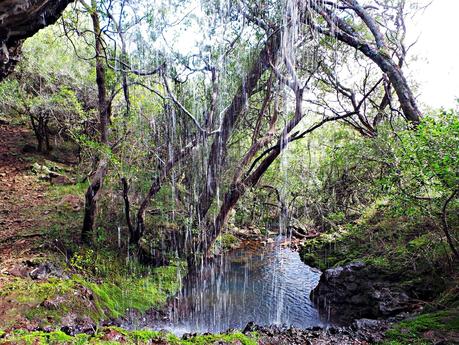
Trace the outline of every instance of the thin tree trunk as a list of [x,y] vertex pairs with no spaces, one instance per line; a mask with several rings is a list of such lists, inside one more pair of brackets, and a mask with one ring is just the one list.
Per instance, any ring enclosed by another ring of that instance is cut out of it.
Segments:
[[108,168],[108,164],[107,160],[103,159],[99,161],[99,162],[95,173],[90,180],[90,184],[85,194],[85,200],[84,215],[83,226],[81,234],[81,240],[85,243],[89,245],[92,243],[93,229],[95,221],[97,209],[97,202],[102,184]]
[[459,260],[459,253],[454,244],[453,239],[449,231],[449,226],[447,220],[447,208],[449,204],[455,197],[459,190],[455,190],[446,200],[443,205],[442,209],[442,213],[441,217],[442,221],[442,228],[445,235],[448,243],[452,252],[457,260]]
[[[89,9],[92,21],[95,39],[96,67],[96,81],[98,89],[98,101],[99,121],[100,143],[104,146],[108,144],[108,125],[110,114],[110,104],[107,102],[106,77],[105,63],[103,55],[102,35],[99,16],[97,12],[97,2],[93,0]],[[83,242],[90,244],[93,233],[95,220],[97,211],[97,200],[103,184],[103,181],[108,169],[108,159],[103,152],[99,152],[102,157],[98,157],[98,164],[85,195],[84,221],[81,236]]]
[[127,181],[125,177],[121,177],[121,181],[123,188],[123,197],[125,208],[125,215],[128,228],[130,234],[132,234],[134,230],[133,231],[133,227],[130,214],[130,210],[129,191],[129,186]]
[[145,212],[151,201],[154,196],[158,193],[167,177],[168,177],[171,171],[178,162],[189,156],[198,143],[197,138],[183,148],[181,151],[174,155],[173,159],[170,159],[163,168],[158,176],[153,181],[147,194],[143,199],[140,205],[136,215],[136,226],[132,228],[130,235],[130,243],[134,245],[139,246],[140,241],[145,232],[145,222],[144,220]]

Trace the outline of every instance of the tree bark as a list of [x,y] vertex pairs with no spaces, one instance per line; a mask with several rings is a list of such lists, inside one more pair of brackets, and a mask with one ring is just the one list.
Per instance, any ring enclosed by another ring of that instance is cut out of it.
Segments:
[[222,167],[225,163],[227,151],[227,145],[237,120],[244,111],[247,105],[248,99],[252,96],[259,81],[262,76],[270,67],[270,62],[274,61],[280,46],[280,32],[275,32],[270,36],[247,75],[242,82],[228,109],[225,111],[222,122],[220,127],[221,131],[216,135],[212,144],[208,161],[205,184],[200,195],[200,201],[197,212],[198,222],[204,219],[214,199],[216,192]]
[[127,181],[125,177],[121,177],[121,181],[123,189],[123,197],[125,208],[125,215],[128,228],[130,234],[134,233],[133,232],[133,227],[131,219],[130,211],[129,190],[129,186]]
[[[268,153],[253,172],[251,172],[254,165],[259,159],[254,162],[245,175],[245,178],[238,178],[241,174],[237,169],[236,175],[229,189],[225,195],[223,203],[215,220],[206,223],[206,230],[203,234],[198,245],[198,250],[206,255],[219,235],[226,223],[228,215],[236,205],[241,196],[245,194],[246,190],[255,186],[263,175],[283,150],[287,147],[288,143],[292,138],[289,138],[289,134],[304,117],[302,106],[304,89],[296,85],[295,96],[295,111],[294,116],[285,126],[275,146],[269,149]],[[254,156],[249,148],[248,155]],[[195,257],[194,262],[196,263],[196,253],[191,253]],[[190,259],[187,261],[192,262],[193,260]],[[313,127],[314,129],[319,127]]]
[[100,189],[102,188],[103,180],[108,168],[108,161],[105,159],[101,159],[98,164],[95,174],[91,178],[90,184],[85,194],[85,200],[84,215],[83,226],[81,234],[81,240],[88,245],[92,244],[93,230],[96,216],[97,208],[97,201],[100,194]]
[[[97,10],[97,2],[93,0],[91,6],[88,10],[92,19],[95,41],[96,65],[96,81],[98,89],[99,133],[100,137],[99,141],[102,146],[108,146],[108,129],[110,113],[110,105],[107,101],[106,76],[105,62],[103,55],[103,50],[102,33],[100,25],[100,19]],[[97,202],[103,183],[104,178],[108,170],[108,159],[105,153],[99,151],[97,159],[98,161],[97,167],[95,172],[90,180],[91,181],[85,195],[84,221],[81,236],[82,241],[87,244],[91,244],[97,210]]]
[[20,61],[22,44],[25,39],[32,36],[42,28],[55,23],[65,8],[72,0],[2,0],[0,3],[0,11],[1,15],[0,26],[0,81],[13,71],[16,64]]
[[455,190],[446,200],[443,205],[442,210],[441,218],[442,222],[442,228],[447,240],[449,246],[457,261],[458,259],[459,261],[459,253],[454,244],[453,239],[450,233],[447,218],[447,209],[449,204],[456,196],[459,191],[459,190]]

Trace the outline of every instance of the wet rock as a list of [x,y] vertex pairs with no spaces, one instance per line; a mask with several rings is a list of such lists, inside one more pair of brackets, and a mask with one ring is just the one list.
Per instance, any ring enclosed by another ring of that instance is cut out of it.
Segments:
[[359,328],[355,329],[351,327],[315,327],[307,329],[302,329],[273,326],[259,326],[249,323],[245,328],[257,332],[258,338],[258,343],[262,345],[274,344],[279,345],[294,345],[317,344],[364,345],[373,343],[368,334],[372,334],[374,338],[381,339],[387,327],[379,323],[370,323],[361,322]]
[[364,319],[359,319],[354,321],[351,327],[355,331],[359,338],[363,339],[371,343],[377,343],[383,341],[385,331],[389,328],[389,322],[384,320]]
[[242,332],[244,334],[245,334],[256,331],[256,326],[254,322],[249,322],[245,327]]
[[184,335],[183,333],[182,340],[189,340],[193,338],[194,337],[196,337],[197,333],[185,333]]
[[361,262],[355,262],[347,265],[326,270],[321,277],[318,286],[311,292],[311,298],[321,312],[328,314],[333,321],[343,324],[350,324],[353,320],[365,318],[374,319],[391,317],[403,312],[411,311],[413,303],[411,299],[406,292],[397,285],[397,282],[383,272],[377,271]]

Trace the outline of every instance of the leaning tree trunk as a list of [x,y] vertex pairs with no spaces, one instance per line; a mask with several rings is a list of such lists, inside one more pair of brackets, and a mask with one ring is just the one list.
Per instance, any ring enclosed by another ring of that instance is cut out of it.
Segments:
[[359,35],[357,30],[342,18],[337,15],[329,9],[325,8],[325,3],[318,1],[313,1],[309,3],[312,9],[320,15],[328,25],[328,29],[314,23],[310,17],[306,16],[308,20],[306,23],[322,34],[333,37],[362,53],[376,64],[387,76],[397,95],[401,108],[406,119],[415,125],[419,123],[421,116],[415,97],[400,67],[389,54],[384,36],[380,30],[377,22],[357,0],[343,0],[348,10],[352,10],[361,18],[363,22],[373,35],[375,44],[370,44]]
[[[199,140],[194,139],[177,153],[164,166],[157,177],[153,181],[148,192],[145,196],[140,204],[138,211],[137,209],[135,227],[127,216],[127,221],[130,234],[130,238],[129,243],[138,247],[140,246],[140,242],[145,232],[145,222],[144,218],[146,210],[154,196],[159,192],[162,186],[172,170],[178,163],[189,156],[195,148]],[[126,207],[126,217],[129,213],[129,204]],[[123,187],[126,195],[127,193],[127,187]],[[127,195],[125,196],[125,204],[126,206]]]
[[215,137],[211,147],[208,163],[206,180],[201,194],[197,212],[199,221],[204,219],[211,205],[216,194],[217,187],[222,167],[226,159],[227,145],[235,125],[240,116],[246,109],[248,100],[256,90],[256,86],[263,75],[270,67],[270,63],[274,61],[280,46],[280,32],[277,31],[271,35],[260,52],[257,59],[242,82],[228,109],[224,113],[221,126],[221,130]]
[[[92,20],[95,39],[96,67],[96,81],[98,89],[98,102],[99,120],[100,142],[103,146],[108,146],[108,125],[110,114],[110,104],[107,100],[106,77],[105,63],[103,55],[103,51],[102,32],[100,26],[100,21],[96,7],[97,5],[95,0],[92,0],[92,8],[88,9]],[[94,226],[97,210],[97,202],[104,179],[108,169],[108,159],[103,152],[99,152],[98,162],[96,170],[90,180],[91,182],[86,192],[85,197],[84,219],[81,237],[83,242],[90,244],[93,233]]]

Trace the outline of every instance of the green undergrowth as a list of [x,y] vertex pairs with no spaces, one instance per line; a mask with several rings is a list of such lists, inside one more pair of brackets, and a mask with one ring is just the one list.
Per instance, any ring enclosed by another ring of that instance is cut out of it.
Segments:
[[446,344],[453,344],[459,342],[459,308],[432,313],[427,313],[401,322],[394,325],[391,329],[386,332],[385,339],[381,345],[419,345],[439,343]]
[[257,345],[256,334],[245,335],[239,332],[222,334],[202,335],[197,335],[186,339],[182,339],[172,334],[156,331],[144,330],[128,331],[117,327],[101,328],[94,335],[80,334],[73,336],[69,336],[61,331],[49,332],[29,332],[20,330],[1,335],[0,344],[4,343],[25,344],[38,344],[42,345],[53,344],[69,344],[73,345],[88,344],[159,344],[182,345],[230,344]]
[[212,249],[212,253],[217,254],[223,252],[227,252],[239,247],[241,243],[241,240],[233,234],[229,232],[225,232],[218,236],[217,238],[213,245]]
[[50,204],[55,205],[53,210],[43,217],[46,225],[46,228],[51,239],[58,239],[58,241],[71,244],[79,235],[83,218],[84,194],[87,188],[87,182],[68,185],[58,185],[50,186],[46,196],[50,201]]
[[416,279],[422,276],[432,275],[433,280],[444,274],[450,262],[450,253],[440,230],[430,219],[416,216],[412,218],[405,216],[396,216],[391,214],[389,206],[381,204],[370,208],[356,221],[338,227],[311,240],[307,241],[301,250],[301,257],[306,264],[323,270],[332,267],[341,266],[354,261],[362,261],[382,271],[394,274],[402,274],[409,273],[406,278]]
[[[26,276],[17,278],[0,274],[0,309],[7,309],[6,313],[0,313],[0,328],[7,329],[24,323],[42,327],[47,326],[57,329],[68,319],[88,320],[93,324],[97,324],[104,320],[121,317],[131,310],[143,313],[152,308],[160,308],[164,306],[168,298],[176,293],[180,287],[181,277],[185,272],[183,263],[170,257],[168,266],[154,268],[141,265],[129,257],[125,241],[118,244],[116,226],[104,219],[112,219],[102,207],[99,221],[105,226],[96,228],[93,245],[90,249],[79,245],[79,239],[83,214],[84,196],[87,186],[87,182],[65,185],[53,185],[37,179],[38,183],[43,184],[46,190],[43,194],[46,203],[38,203],[25,210],[28,218],[41,219],[37,226],[28,230],[32,233],[41,235],[32,243],[34,247],[34,256],[23,260],[37,266],[44,263],[50,263],[60,273],[44,280],[34,280]],[[57,164],[53,169],[78,179],[73,171]],[[52,162],[40,160],[40,164],[50,166]]]
[[180,280],[184,270],[183,264],[179,263],[170,264],[172,265],[156,268],[147,273],[136,273],[128,275],[115,274],[101,283],[84,280],[81,283],[93,292],[96,297],[95,302],[97,307],[103,314],[107,318],[117,318],[122,316],[129,310],[133,309],[142,313],[152,308],[160,308],[165,305],[167,298],[177,293],[180,286]]
[[168,298],[176,293],[180,287],[181,276],[184,272],[184,265],[180,262],[172,262],[167,266],[152,268],[144,267],[134,262],[125,263],[122,259],[117,258],[115,253],[107,252],[97,253],[92,250],[85,249],[74,253],[62,278],[49,278],[43,281],[38,281],[27,278],[21,278],[9,279],[4,283],[0,292],[0,299],[10,302],[16,312],[5,319],[0,319],[0,327],[4,328],[14,326],[17,319],[23,316],[33,324],[37,324],[42,327],[47,326],[58,328],[69,315],[75,315],[80,320],[89,319],[92,324],[97,324],[104,320],[121,317],[128,311],[133,310],[143,313],[148,310],[154,308],[158,309],[164,306]]
[[[444,344],[457,343],[459,322],[459,277],[454,261],[438,224],[422,214],[416,214],[411,217],[406,215],[394,214],[393,209],[386,203],[380,203],[366,210],[358,220],[338,226],[314,239],[307,241],[301,250],[302,260],[309,265],[323,270],[359,261],[365,262],[371,272],[377,272],[379,278],[401,288],[415,298],[423,306],[424,313],[414,318],[395,324],[388,332],[384,345],[415,345],[432,344],[439,339],[447,339]],[[453,231],[457,230],[457,218],[452,216],[450,225]]]

